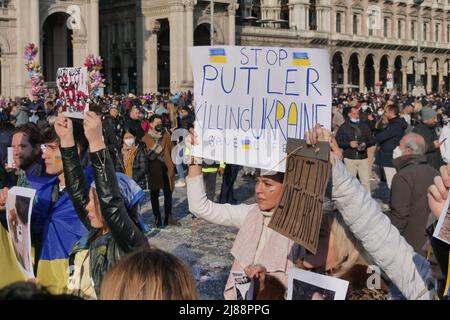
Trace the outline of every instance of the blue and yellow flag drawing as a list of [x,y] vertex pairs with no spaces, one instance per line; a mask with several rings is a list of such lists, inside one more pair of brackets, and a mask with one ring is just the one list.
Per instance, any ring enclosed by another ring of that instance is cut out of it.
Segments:
[[246,140],[242,140],[242,146],[244,150],[250,150],[251,148],[251,143],[250,139],[244,139]]
[[311,65],[310,63],[309,54],[305,52],[294,52],[293,55],[293,64],[296,66],[305,66],[307,67]]
[[209,58],[210,62],[215,63],[219,63],[224,64],[227,62],[227,58],[226,54],[225,49],[221,48],[211,48],[213,49],[209,49]]

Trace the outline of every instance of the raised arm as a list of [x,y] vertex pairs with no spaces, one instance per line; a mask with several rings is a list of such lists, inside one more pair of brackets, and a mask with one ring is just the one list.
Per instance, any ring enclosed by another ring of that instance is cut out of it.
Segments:
[[129,215],[120,192],[114,166],[109,154],[103,141],[101,130],[102,126],[100,118],[94,113],[87,113],[85,116],[85,133],[90,145],[90,156],[92,164],[94,177],[102,215],[113,237],[121,249],[127,253],[144,246],[148,245],[147,238],[139,229]]
[[89,189],[87,183],[75,143],[73,135],[73,125],[70,118],[66,118],[60,113],[55,123],[55,130],[60,139],[60,148],[63,164],[66,188],[75,210],[79,218],[86,228],[90,231],[91,227],[88,218],[86,207],[89,201]]
[[434,281],[428,261],[423,257],[416,253],[391,223],[389,218],[383,214],[377,202],[372,198],[367,190],[350,174],[341,161],[337,161],[333,168],[333,199],[345,222],[354,235],[361,243],[373,260],[387,275],[407,299],[413,300],[420,299],[434,299]]

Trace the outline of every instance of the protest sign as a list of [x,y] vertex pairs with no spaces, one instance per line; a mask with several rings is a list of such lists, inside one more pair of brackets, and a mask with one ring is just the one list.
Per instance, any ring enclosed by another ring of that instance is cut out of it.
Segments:
[[328,160],[330,148],[329,143],[324,142],[320,142],[314,147],[307,146],[305,140],[288,139],[288,156],[282,196],[281,200],[268,226],[278,232],[298,243],[314,254],[316,253],[322,217],[322,208],[330,171],[331,165]]
[[194,47],[189,49],[190,57],[194,78],[195,107],[196,118],[195,129],[198,136],[198,145],[192,149],[192,155],[217,161],[284,172],[286,163],[282,160],[286,156],[287,138],[303,139],[305,133],[319,123],[326,128],[331,129],[331,76],[328,50],[319,49],[302,49],[286,48],[223,46],[225,47]]
[[8,191],[8,196],[6,204],[7,222],[9,232],[10,242],[16,257],[16,261],[19,267],[28,278],[34,278],[33,266],[31,256],[31,242],[30,221],[33,201],[36,191],[32,189],[18,187],[14,187]]
[[288,270],[288,295],[287,300],[345,300],[348,290],[349,282],[338,278],[323,275],[309,271],[302,270],[297,268],[292,268]]
[[255,287],[254,280],[247,277],[245,273],[232,271],[232,273],[234,281],[234,286],[236,294],[236,300],[253,300],[254,293]]
[[10,168],[14,167],[14,161],[13,156],[14,148],[12,147],[8,147],[7,150],[7,167]]
[[434,232],[433,235],[436,238],[448,244],[450,244],[450,212],[449,208],[450,204],[450,197],[448,197],[445,203],[439,219]]
[[57,72],[57,86],[59,93],[59,100],[63,108],[64,114],[66,117],[79,118],[84,118],[84,113],[88,111],[89,86],[88,85],[89,78],[87,68],[83,67],[76,68],[60,68]]

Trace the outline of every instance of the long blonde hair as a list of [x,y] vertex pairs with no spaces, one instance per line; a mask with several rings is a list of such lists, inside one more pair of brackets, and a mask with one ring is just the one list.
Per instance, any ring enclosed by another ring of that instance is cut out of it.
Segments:
[[355,238],[346,225],[341,215],[338,211],[332,211],[334,212],[324,214],[322,224],[323,227],[328,227],[330,231],[334,236],[335,244],[335,248],[329,248],[329,250],[334,250],[336,255],[337,261],[339,261],[338,265],[332,269],[329,275],[336,277],[340,277],[345,274],[357,264],[368,265],[366,255],[359,241]]
[[191,272],[185,264],[180,259],[173,255],[153,247],[139,250],[121,259],[107,274],[102,282],[100,299],[105,300],[193,300],[197,298],[195,282]]
[[167,108],[169,116],[169,119],[171,123],[171,128],[178,128],[177,111],[177,110],[174,104],[172,103],[168,103]]

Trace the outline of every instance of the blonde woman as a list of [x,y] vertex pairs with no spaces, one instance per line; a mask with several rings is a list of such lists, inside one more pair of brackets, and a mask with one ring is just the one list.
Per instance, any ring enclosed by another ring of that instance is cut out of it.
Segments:
[[178,128],[177,109],[173,103],[168,103],[167,108],[170,122],[171,124],[170,131],[172,134],[174,130]]
[[155,248],[148,248],[131,254],[120,260],[108,273],[104,279],[102,285],[100,298],[103,300],[193,300],[197,299],[195,281],[192,274],[184,262],[175,256],[171,254]]

